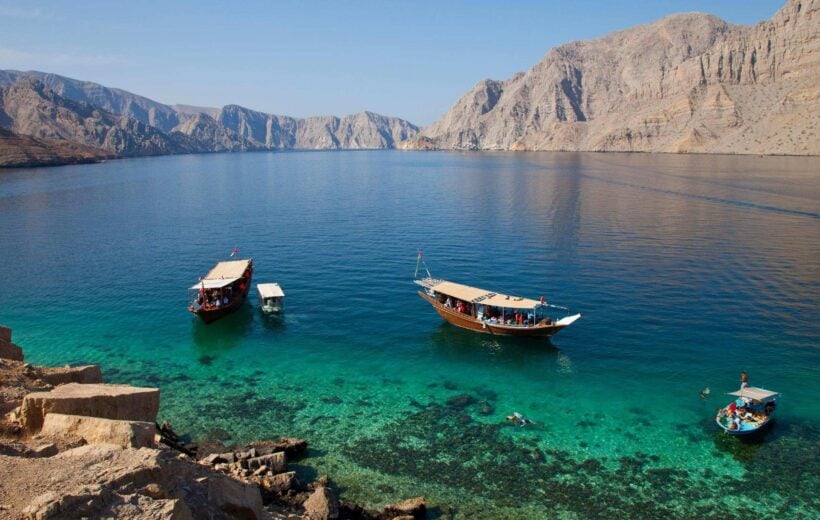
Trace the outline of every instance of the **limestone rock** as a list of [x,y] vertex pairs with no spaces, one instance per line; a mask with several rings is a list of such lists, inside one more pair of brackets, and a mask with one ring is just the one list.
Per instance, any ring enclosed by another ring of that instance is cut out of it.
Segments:
[[264,481],[264,486],[269,490],[281,495],[292,489],[296,489],[298,487],[298,483],[295,472],[291,471],[291,472],[282,473],[272,476]]
[[329,488],[323,486],[316,489],[308,498],[303,505],[305,512],[305,517],[309,520],[327,520],[339,518],[339,504],[337,499]]
[[14,344],[4,340],[0,339],[0,358],[8,359],[16,361],[23,361],[24,357],[23,353],[22,348]]
[[287,459],[284,452],[278,452],[248,459],[242,462],[242,466],[247,469],[253,471],[262,466],[267,466],[274,474],[279,473],[285,470],[287,466]]
[[297,438],[287,437],[283,437],[276,441],[259,441],[251,443],[251,446],[256,449],[257,453],[261,455],[268,454],[279,451],[284,451],[288,457],[292,458],[301,454],[307,449],[308,443],[306,440]]
[[153,422],[147,422],[105,419],[94,417],[53,413],[47,413],[40,434],[46,436],[61,436],[82,439],[89,444],[111,444],[126,448],[152,447],[156,428]]
[[48,384],[54,386],[71,383],[92,384],[102,383],[102,375],[99,365],[82,365],[84,366],[57,368],[40,368],[39,378]]
[[139,156],[202,151],[192,139],[178,132],[166,134],[153,127],[131,118],[113,114],[95,106],[61,97],[36,79],[22,79],[0,90],[0,109],[4,117],[3,126],[14,133],[40,138],[71,141],[85,146],[104,149],[118,156]]
[[[32,500],[23,512],[23,518],[35,519],[88,517],[93,518],[264,518],[260,490],[255,486],[242,483],[223,475],[216,474],[204,466],[187,460],[179,460],[167,451],[146,448],[136,449],[123,449],[110,445],[90,445],[65,451],[50,459],[47,480],[47,490]],[[38,466],[29,466],[30,459],[17,459],[16,471],[35,470]]]
[[12,329],[4,326],[0,325],[0,341],[5,341],[10,343],[12,340]]
[[159,404],[159,388],[140,388],[127,385],[85,384],[72,383],[59,386],[49,392],[37,392],[29,394],[24,398],[21,410],[21,423],[28,432],[35,432],[42,426],[44,417],[47,413],[59,413],[71,415],[80,415],[119,420],[155,422]]
[[391,518],[402,517],[409,517],[418,520],[424,519],[426,515],[426,504],[423,496],[419,496],[386,506],[383,511],[383,514]]
[[44,457],[50,457],[55,455],[59,452],[57,446],[53,443],[46,443],[32,448],[30,456],[39,458]]
[[0,127],[0,167],[19,167],[50,166],[99,162],[108,158],[112,158],[113,154],[100,149],[62,140],[36,138],[31,136],[19,135]]
[[210,479],[206,482],[208,502],[217,507],[232,518],[253,519],[263,518],[263,505],[260,491],[258,487],[253,485],[242,483],[227,477]]
[[0,122],[22,138],[57,138],[104,150],[119,156],[148,155],[213,151],[269,150],[299,148],[306,149],[370,149],[393,148],[399,142],[415,136],[419,128],[402,119],[366,112],[341,117],[323,116],[300,119],[255,111],[238,105],[227,105],[220,109],[180,105],[173,107],[124,91],[48,73],[0,70],[0,112],[7,116]]
[[779,154],[820,154],[820,7],[820,0],[789,0],[771,19],[750,27],[729,24],[713,16],[695,13],[672,15],[658,21],[611,34],[595,40],[573,42],[551,49],[537,65],[504,81],[483,80],[461,98],[440,119],[400,147],[405,149],[534,150],[567,150]]

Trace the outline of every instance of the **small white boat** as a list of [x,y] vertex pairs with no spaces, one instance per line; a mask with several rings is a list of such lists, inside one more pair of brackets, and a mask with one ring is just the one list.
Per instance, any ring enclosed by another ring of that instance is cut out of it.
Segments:
[[718,426],[731,435],[744,435],[753,433],[762,429],[771,421],[776,408],[779,393],[756,387],[746,387],[728,394],[738,398],[724,408],[719,409],[715,419]]
[[259,305],[262,311],[266,313],[281,313],[284,309],[284,297],[285,295],[278,283],[264,283],[262,284],[257,284],[257,293]]

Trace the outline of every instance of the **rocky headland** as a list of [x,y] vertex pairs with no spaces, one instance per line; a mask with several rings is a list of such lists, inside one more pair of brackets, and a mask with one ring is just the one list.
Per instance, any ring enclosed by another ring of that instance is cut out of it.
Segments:
[[731,25],[716,17],[697,13],[678,14],[594,40],[573,42],[551,49],[537,65],[504,81],[488,79],[479,82],[432,125],[399,146],[404,149],[616,151],[820,155],[820,3],[816,0],[789,0],[771,19],[752,26]]
[[22,349],[13,343],[11,330],[0,326],[0,518],[46,519],[51,518],[147,518],[156,519],[221,518],[322,520],[331,519],[418,519],[426,517],[424,497],[414,497],[373,512],[338,499],[327,476],[305,483],[289,465],[306,457],[307,440],[283,438],[230,447],[214,442],[196,445],[184,442],[167,424],[157,425],[160,389],[105,384],[99,365],[56,368],[41,367],[25,363]]

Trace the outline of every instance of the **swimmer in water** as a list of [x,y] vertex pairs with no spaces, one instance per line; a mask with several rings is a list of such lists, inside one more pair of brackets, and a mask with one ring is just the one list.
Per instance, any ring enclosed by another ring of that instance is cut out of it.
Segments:
[[710,388],[708,387],[707,387],[700,391],[700,397],[701,399],[705,399],[709,396],[710,392]]

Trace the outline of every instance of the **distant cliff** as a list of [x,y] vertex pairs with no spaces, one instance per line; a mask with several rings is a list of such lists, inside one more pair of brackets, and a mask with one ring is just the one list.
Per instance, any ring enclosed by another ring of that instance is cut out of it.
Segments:
[[770,20],[751,27],[730,25],[716,17],[697,13],[674,15],[594,40],[573,42],[550,50],[539,64],[504,81],[482,80],[435,123],[399,146],[408,149],[655,151],[678,152],[789,154],[820,154],[820,0],[790,0]]
[[24,79],[0,90],[0,125],[16,134],[54,140],[60,140],[109,151],[114,155],[122,157],[206,151],[187,135],[177,132],[165,133],[156,128],[129,117],[113,114],[84,102],[63,98],[37,80]]
[[17,135],[8,130],[0,128],[0,167],[50,166],[82,163],[97,162],[114,156],[112,154],[100,149],[88,147],[64,140],[40,139],[28,136]]
[[365,112],[340,118],[334,116],[299,118],[262,113],[236,105],[227,105],[221,109],[183,105],[167,105],[122,90],[42,72],[7,71],[0,71],[0,126],[18,135],[61,140],[106,150],[117,156],[158,155],[165,154],[278,149],[371,149],[394,148],[397,143],[413,137],[419,128],[402,119]]

